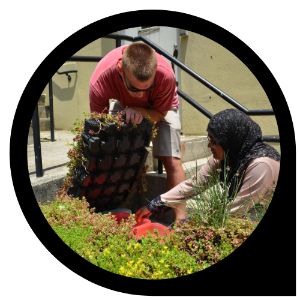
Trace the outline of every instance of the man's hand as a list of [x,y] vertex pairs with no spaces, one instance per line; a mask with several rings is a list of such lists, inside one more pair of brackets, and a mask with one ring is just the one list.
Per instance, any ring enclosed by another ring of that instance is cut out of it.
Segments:
[[146,206],[145,206],[141,208],[136,212],[135,217],[136,220],[138,224],[139,224],[142,218],[149,218],[152,213],[148,210]]
[[144,117],[148,116],[154,121],[158,122],[167,115],[168,111],[160,112],[159,112],[152,108],[136,107],[130,107],[125,110],[126,114],[126,123],[140,124],[142,121]]
[[134,124],[140,124],[142,122],[143,118],[142,114],[136,110],[132,108],[127,108],[126,111],[126,123],[128,123],[130,122]]

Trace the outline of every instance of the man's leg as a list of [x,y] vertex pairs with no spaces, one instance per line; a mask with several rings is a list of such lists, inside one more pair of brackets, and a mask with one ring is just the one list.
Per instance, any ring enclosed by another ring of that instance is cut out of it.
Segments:
[[[168,189],[171,189],[177,185],[185,180],[185,172],[184,172],[181,160],[181,147],[180,136],[181,126],[179,114],[178,109],[174,108],[169,111],[165,118],[161,120],[158,124],[159,129],[157,137],[153,140],[153,153],[154,157],[161,159],[166,171],[167,175]],[[185,217],[185,204],[178,204],[174,211],[176,219]]]
[[185,173],[183,169],[182,163],[180,158],[174,157],[160,157],[165,168],[167,175],[168,189],[171,189],[177,185],[185,180]]
[[[183,168],[182,163],[180,158],[172,157],[160,157],[165,168],[167,175],[168,189],[170,190],[171,189],[182,182],[185,181],[185,173]],[[179,204],[172,208],[174,208],[175,219],[180,219],[185,218],[185,214],[186,206],[185,204]]]

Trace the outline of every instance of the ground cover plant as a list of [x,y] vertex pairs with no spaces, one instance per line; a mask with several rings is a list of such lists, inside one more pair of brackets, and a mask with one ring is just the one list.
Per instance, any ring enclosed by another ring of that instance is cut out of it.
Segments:
[[[74,198],[64,194],[59,194],[54,201],[43,204],[39,204],[42,212],[52,228],[61,239],[76,253],[91,263],[105,270],[124,276],[143,279],[162,279],[173,278],[188,275],[203,270],[225,258],[241,245],[251,234],[256,227],[258,222],[254,222],[246,214],[244,218],[228,218],[225,227],[212,226],[206,222],[200,223],[196,214],[191,214],[189,222],[177,222],[174,226],[174,233],[164,237],[148,235],[139,240],[134,237],[132,229],[136,223],[133,213],[127,220],[122,220],[120,224],[109,214],[104,215],[95,213],[93,209],[89,209],[89,203],[84,199]],[[263,217],[272,198],[273,194],[263,198],[264,205],[260,204],[255,207],[256,215],[258,221]],[[275,185],[272,190],[274,193]]]
[[75,198],[61,194],[54,201],[39,205],[41,210],[49,224],[58,236],[74,251],[89,262],[107,271],[124,276],[143,279],[168,279],[188,275],[205,269],[225,258],[241,245],[252,233],[258,224],[246,219],[228,219],[226,227],[218,228],[204,224],[200,224],[195,216],[191,216],[189,222],[177,222],[174,227],[174,233],[164,237],[148,235],[139,240],[134,237],[132,229],[136,223],[133,213],[127,220],[122,220],[120,224],[109,214],[98,214],[89,208],[89,203],[84,199]]
[[[80,256],[100,268],[116,274],[128,277],[153,280],[174,278],[188,275],[205,269],[215,264],[228,256],[244,242],[252,233],[264,215],[272,199],[275,189],[275,183],[269,194],[261,200],[259,204],[254,206],[255,222],[250,218],[250,214],[247,209],[242,218],[233,217],[229,214],[232,201],[228,197],[226,181],[222,186],[219,181],[219,170],[216,170],[214,185],[206,194],[200,186],[195,183],[196,195],[187,212],[189,221],[179,221],[173,224],[173,234],[158,237],[158,233],[155,229],[156,237],[150,234],[139,239],[135,238],[132,230],[136,224],[135,217],[132,213],[129,218],[124,220],[119,224],[116,219],[109,214],[96,213],[95,208],[91,208],[89,203],[84,197],[80,199],[66,194],[77,165],[82,163],[83,156],[81,150],[81,144],[80,133],[82,129],[83,123],[77,122],[74,131],[75,135],[73,147],[69,152],[70,161],[69,166],[70,171],[62,189],[58,192],[54,201],[43,204],[39,203],[40,209],[51,227],[61,240]],[[120,115],[113,118],[116,124],[122,125],[122,119]],[[225,178],[230,169],[225,168]],[[93,119],[96,115],[88,115]],[[248,202],[254,200],[249,198]]]

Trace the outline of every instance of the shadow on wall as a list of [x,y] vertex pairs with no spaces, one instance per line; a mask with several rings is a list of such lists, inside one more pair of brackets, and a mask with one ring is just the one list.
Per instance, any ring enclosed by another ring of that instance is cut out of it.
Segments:
[[[181,63],[185,64],[187,48],[188,40],[188,36],[184,36],[180,37],[180,44],[181,42],[180,49],[180,58],[179,58]],[[183,70],[182,72],[184,72]]]
[[71,81],[70,82],[66,76],[67,75],[58,75],[57,73],[57,76],[62,76],[64,77],[57,79],[59,78],[55,76],[52,81],[53,90],[53,94],[58,100],[63,101],[69,101],[73,99],[75,92],[77,80],[77,74],[73,73],[70,73],[71,77]]

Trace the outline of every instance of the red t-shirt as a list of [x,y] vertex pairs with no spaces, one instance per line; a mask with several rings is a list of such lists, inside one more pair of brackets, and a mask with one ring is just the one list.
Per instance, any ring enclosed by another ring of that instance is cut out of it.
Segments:
[[115,49],[108,53],[98,64],[91,78],[90,83],[89,90],[90,108],[91,112],[95,111],[101,113],[105,107],[109,107],[109,99],[115,99],[119,101],[122,108],[137,106],[138,107],[151,107],[160,112],[169,110],[173,107],[178,107],[179,105],[175,76],[173,70],[167,61],[160,55],[156,53],[157,58],[156,87],[152,90],[143,93],[142,98],[135,98],[130,95],[118,73],[117,67],[117,63],[122,57],[122,53],[126,46],[122,46]]

